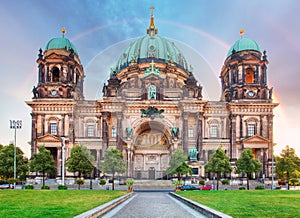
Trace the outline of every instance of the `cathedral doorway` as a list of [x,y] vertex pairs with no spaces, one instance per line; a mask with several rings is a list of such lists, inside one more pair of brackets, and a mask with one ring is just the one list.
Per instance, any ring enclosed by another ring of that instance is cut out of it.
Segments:
[[168,166],[170,156],[171,144],[171,135],[167,127],[162,123],[155,121],[150,121],[140,125],[137,131],[135,131],[134,144],[133,169],[133,176],[137,179],[149,179],[151,180],[164,178],[166,170]]
[[149,170],[149,179],[151,180],[155,180],[155,167],[150,167]]

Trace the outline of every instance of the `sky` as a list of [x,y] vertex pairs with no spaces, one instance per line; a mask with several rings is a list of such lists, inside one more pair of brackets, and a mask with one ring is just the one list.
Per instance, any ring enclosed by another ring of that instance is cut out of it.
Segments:
[[181,50],[188,62],[192,65],[196,78],[203,86],[205,100],[220,100],[220,84],[219,75],[229,49],[240,37],[239,30],[245,29],[244,37],[251,38],[259,44],[262,51],[266,49],[269,61],[268,70],[268,82],[270,87],[274,87],[274,102],[281,103],[274,111],[274,141],[276,145],[273,151],[278,155],[287,144],[294,149],[300,157],[300,147],[298,137],[300,133],[300,117],[298,113],[300,106],[300,39],[300,2],[296,0],[250,0],[163,0],[66,0],[62,1],[54,0],[31,0],[27,1],[19,0],[0,0],[0,79],[0,144],[7,145],[14,142],[14,130],[10,128],[10,120],[22,120],[22,128],[16,131],[17,144],[29,157],[30,153],[31,127],[31,109],[25,102],[32,99],[32,87],[37,85],[37,66],[36,62],[39,48],[44,49],[48,41],[53,38],[61,37],[60,29],[64,26],[67,31],[66,36],[76,47],[86,74],[84,86],[85,100],[101,99],[102,86],[108,77],[110,68],[114,67],[123,49],[133,40],[146,34],[146,29],[149,25],[150,7],[154,5],[155,23],[159,34],[171,40]]

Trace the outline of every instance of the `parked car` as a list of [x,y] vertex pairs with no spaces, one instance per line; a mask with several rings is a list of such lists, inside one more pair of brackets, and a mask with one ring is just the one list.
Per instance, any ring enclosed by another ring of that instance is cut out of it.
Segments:
[[212,189],[212,185],[203,185],[202,187],[201,185],[201,190],[211,190]]
[[180,187],[180,190],[200,190],[200,188],[192,185],[184,185]]
[[13,187],[13,185],[7,184],[1,184],[0,187],[0,189],[12,189]]

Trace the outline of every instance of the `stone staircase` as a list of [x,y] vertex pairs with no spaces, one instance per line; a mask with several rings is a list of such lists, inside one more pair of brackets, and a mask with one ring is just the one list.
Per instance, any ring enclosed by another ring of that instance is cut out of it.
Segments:
[[174,186],[172,185],[172,181],[168,180],[134,180],[133,190],[163,190],[167,191],[168,190],[174,190]]

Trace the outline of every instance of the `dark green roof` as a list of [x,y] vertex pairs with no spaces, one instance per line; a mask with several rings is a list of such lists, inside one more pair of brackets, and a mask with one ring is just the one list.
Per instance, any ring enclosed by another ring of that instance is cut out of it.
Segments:
[[64,49],[68,51],[72,49],[74,50],[74,53],[78,55],[77,49],[75,47],[67,38],[61,37],[59,38],[54,38],[50,40],[47,44],[45,48],[45,52],[46,50],[55,49]]
[[232,56],[232,51],[235,50],[235,52],[245,51],[246,50],[251,50],[261,52],[261,51],[257,42],[251,39],[247,38],[244,38],[237,40],[234,44],[230,49],[228,52],[227,56],[228,58],[231,54]]

